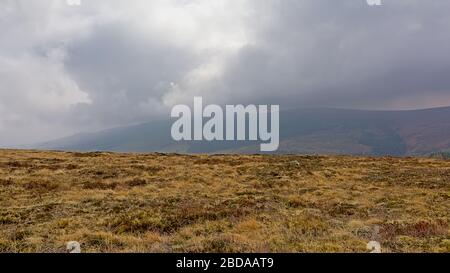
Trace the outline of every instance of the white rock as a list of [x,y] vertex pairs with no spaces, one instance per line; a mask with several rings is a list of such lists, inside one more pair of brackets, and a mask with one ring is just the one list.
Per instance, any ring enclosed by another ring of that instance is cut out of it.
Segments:
[[371,251],[369,252],[372,253],[382,253],[381,248],[381,244],[379,242],[375,241],[370,241],[367,245],[367,250]]
[[289,164],[293,166],[300,166],[300,163],[297,161],[291,161]]
[[66,248],[68,253],[81,253],[81,246],[79,242],[73,241],[71,241],[67,243]]

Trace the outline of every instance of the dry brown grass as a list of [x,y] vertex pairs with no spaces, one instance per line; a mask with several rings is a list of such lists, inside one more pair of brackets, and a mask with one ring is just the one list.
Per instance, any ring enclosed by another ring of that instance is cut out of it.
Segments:
[[[62,252],[67,241],[80,241],[84,251],[91,252],[365,252],[366,243],[372,239],[380,240],[386,252],[450,252],[450,161],[422,158],[377,158],[342,156],[274,156],[246,155],[200,156],[154,154],[77,153],[0,150],[0,252]],[[378,234],[373,233],[377,225],[380,230]]]

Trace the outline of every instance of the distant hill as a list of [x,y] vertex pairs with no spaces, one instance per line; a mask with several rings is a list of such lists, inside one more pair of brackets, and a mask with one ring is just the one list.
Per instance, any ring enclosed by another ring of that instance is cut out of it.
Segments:
[[[378,111],[331,109],[297,109],[280,112],[280,148],[277,153],[337,154],[372,155],[391,155],[398,156],[430,154],[450,150],[450,107],[432,109],[403,111]],[[202,141],[198,142],[174,142],[169,132],[173,121],[167,120],[117,128],[94,133],[80,134],[33,146],[33,148],[62,150],[93,151],[146,152],[208,153],[259,153],[259,142],[233,142],[229,141],[217,142]]]

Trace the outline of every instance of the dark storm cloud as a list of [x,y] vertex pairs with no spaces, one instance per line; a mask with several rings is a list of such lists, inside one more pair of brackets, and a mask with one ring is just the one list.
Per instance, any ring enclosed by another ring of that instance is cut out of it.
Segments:
[[[278,1],[257,10],[261,18],[268,18],[265,25],[256,20],[254,27],[260,26],[255,44],[244,48],[233,58],[223,78],[236,92],[249,95],[247,100],[251,102],[253,94],[259,94],[259,98],[267,102],[277,101],[292,106],[320,106],[362,108],[389,108],[391,101],[404,97],[412,97],[426,93],[430,95],[450,93],[450,78],[446,76],[450,74],[450,56],[447,52],[450,44],[450,23],[446,11],[450,9],[450,3],[443,1],[426,2],[422,1],[385,1],[384,7],[370,7],[362,3],[358,4],[353,1]],[[422,105],[404,105],[414,108]]]
[[27,143],[55,138],[77,132],[142,122],[161,117],[167,117],[173,104],[191,102],[194,95],[203,95],[207,103],[280,103],[282,107],[300,107],[395,108],[418,108],[450,104],[450,18],[448,14],[450,2],[442,0],[433,1],[413,0],[384,0],[381,7],[369,7],[365,0],[253,0],[231,1],[227,0],[145,1],[94,0],[84,1],[81,7],[68,7],[63,0],[2,0],[0,7],[0,30],[5,38],[0,46],[0,145]]
[[68,57],[65,62],[66,68],[82,89],[86,90],[92,102],[83,111],[86,118],[94,117],[101,123],[112,125],[120,123],[132,123],[148,121],[149,117],[159,114],[163,106],[162,97],[166,91],[170,89],[170,84],[178,80],[200,63],[200,58],[190,50],[159,40],[158,37],[145,37],[132,31],[125,24],[115,24],[95,28],[89,38],[75,42],[68,48]]

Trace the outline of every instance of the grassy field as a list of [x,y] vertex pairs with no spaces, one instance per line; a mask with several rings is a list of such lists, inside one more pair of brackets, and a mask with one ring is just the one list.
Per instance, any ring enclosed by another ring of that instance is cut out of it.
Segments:
[[380,240],[384,252],[450,252],[450,161],[424,158],[379,158],[340,156],[280,156],[240,155],[200,156],[153,154],[83,153],[0,150],[0,252],[64,252],[66,242],[74,240],[81,242],[83,252],[366,252],[366,244],[371,240]]

